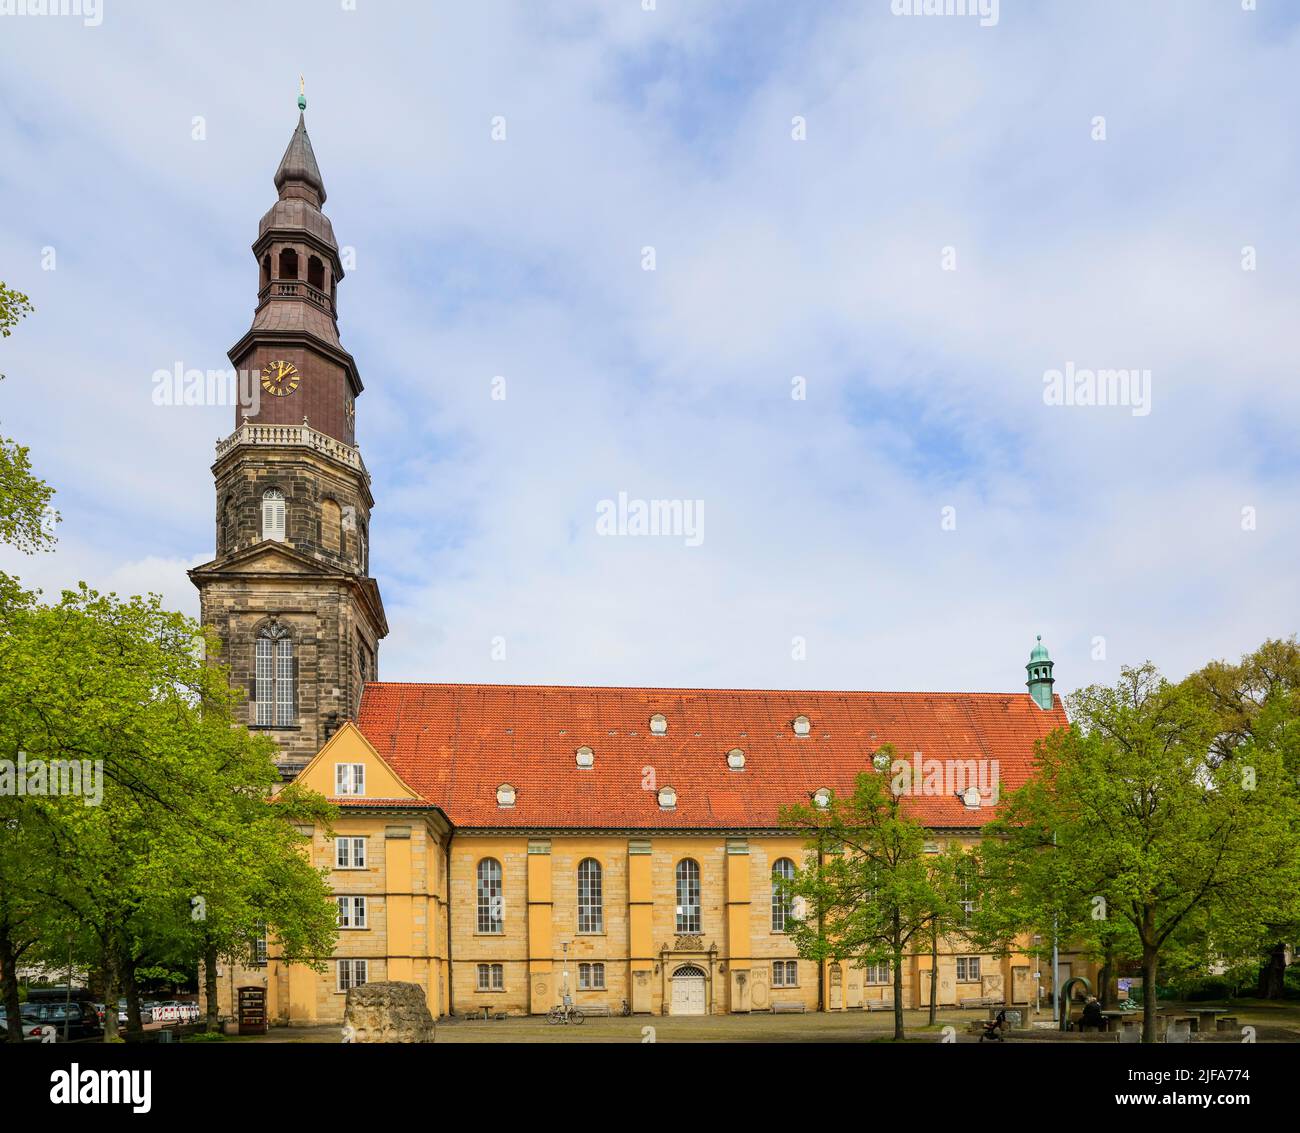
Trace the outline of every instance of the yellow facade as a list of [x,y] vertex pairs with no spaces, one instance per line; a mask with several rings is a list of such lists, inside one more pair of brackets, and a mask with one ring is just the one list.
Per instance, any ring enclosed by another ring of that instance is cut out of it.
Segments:
[[[266,985],[269,1016],[284,1023],[341,1023],[346,995],[340,987],[340,961],[366,960],[365,981],[404,980],[423,986],[433,1015],[470,1012],[545,1013],[568,991],[577,1006],[617,1011],[625,1000],[636,1013],[731,1013],[802,1007],[806,1010],[852,1010],[893,1001],[892,979],[849,963],[820,965],[799,958],[787,934],[773,929],[771,872],[782,857],[803,866],[807,852],[802,838],[778,832],[599,831],[577,832],[453,830],[439,809],[418,805],[418,800],[350,724],[339,732],[299,777],[305,786],[332,795],[336,762],[366,763],[366,796],[384,803],[344,806],[331,838],[313,830],[309,852],[337,895],[366,897],[366,928],[343,928],[324,972],[278,961],[272,941],[265,967],[222,971],[222,1012],[228,1012],[233,988],[253,982]],[[949,1005],[980,997],[1026,1004],[1033,998],[1032,959],[1020,953],[1005,959],[966,950],[961,940],[944,940],[939,955],[939,1003]],[[675,877],[679,862],[689,858],[699,866],[699,932],[678,932]],[[578,867],[588,858],[599,864],[602,922],[597,931],[578,931]],[[488,859],[500,866],[499,930],[485,931],[479,921],[478,869]],[[903,1005],[923,1007],[929,1002],[930,955],[909,956],[904,972]],[[364,839],[364,867],[337,868],[337,839]],[[1073,975],[1085,972],[1075,959]]]

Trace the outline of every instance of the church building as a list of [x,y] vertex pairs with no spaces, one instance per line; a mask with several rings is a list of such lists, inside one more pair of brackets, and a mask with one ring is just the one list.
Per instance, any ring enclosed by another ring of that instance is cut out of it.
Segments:
[[[329,875],[339,906],[339,937],[324,972],[279,961],[272,938],[253,966],[224,965],[218,976],[222,1011],[228,1015],[238,986],[262,985],[273,1022],[341,1022],[348,988],[379,980],[413,981],[424,988],[432,1013],[544,1013],[569,994],[579,1008],[655,1014],[700,1014],[885,1008],[895,994],[889,969],[800,959],[786,930],[795,911],[779,886],[810,854],[801,835],[780,825],[780,808],[848,792],[882,746],[959,774],[957,790],[917,791],[906,803],[933,835],[927,849],[973,844],[995,813],[996,799],[1027,781],[1036,741],[1068,723],[1041,642],[1029,658],[1027,691],[1003,693],[828,692],[380,682],[379,647],[388,629],[378,585],[368,572],[373,492],[354,432],[362,379],[338,332],[337,303],[343,265],[325,205],[325,189],[302,114],[274,178],[278,198],[260,222],[252,249],[259,281],[253,323],[229,352],[234,366],[259,372],[262,394],[256,414],[241,409],[215,454],[216,558],[189,572],[236,684],[247,691],[247,725],[276,739],[282,774],[329,796],[341,811],[332,836],[310,829],[309,855]],[[935,972],[928,952],[907,958],[904,1005],[924,1006],[936,977],[943,1005],[978,1000],[1026,1004],[1053,982],[1027,954],[982,955],[958,936],[942,941]],[[1062,955],[1061,978],[1096,970],[1068,953]]]

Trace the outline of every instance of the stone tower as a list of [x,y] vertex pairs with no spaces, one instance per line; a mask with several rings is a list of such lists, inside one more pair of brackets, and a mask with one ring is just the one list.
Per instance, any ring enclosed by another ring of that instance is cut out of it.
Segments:
[[281,773],[292,778],[343,721],[356,715],[363,682],[377,678],[378,643],[388,631],[378,586],[368,573],[371,483],[355,440],[355,402],[363,388],[354,359],[341,345],[336,320],[337,285],[345,274],[331,224],[321,210],[326,194],[302,114],[274,178],[279,198],[261,220],[253,250],[260,277],[252,325],[228,353],[234,367],[255,374],[255,402],[237,407],[233,433],[218,442],[213,470],[216,489],[216,558],[188,573],[200,592],[202,621],[219,634],[233,683],[247,692],[247,724],[274,737],[281,747]]

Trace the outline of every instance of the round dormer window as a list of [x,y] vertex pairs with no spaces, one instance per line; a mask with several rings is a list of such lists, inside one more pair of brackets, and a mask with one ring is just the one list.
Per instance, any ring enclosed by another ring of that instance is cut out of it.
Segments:
[[496,796],[498,806],[503,808],[514,807],[516,800],[516,792],[514,787],[508,784],[503,784],[497,788]]
[[813,795],[813,801],[815,806],[822,809],[829,807],[831,800],[831,791],[826,788],[819,788]]
[[666,786],[659,789],[658,794],[658,803],[661,809],[669,810],[675,809],[677,802],[677,794],[674,788]]
[[668,723],[666,717],[661,714],[654,714],[649,721],[649,728],[652,735],[665,735],[668,728]]
[[583,746],[576,749],[575,758],[577,766],[584,769],[591,768],[594,764],[594,752],[589,746]]
[[727,765],[732,770],[740,770],[744,768],[745,764],[745,754],[743,750],[738,748],[733,748],[727,754]]
[[792,723],[792,727],[796,736],[805,737],[809,735],[811,730],[811,724],[809,718],[803,715],[795,717]]

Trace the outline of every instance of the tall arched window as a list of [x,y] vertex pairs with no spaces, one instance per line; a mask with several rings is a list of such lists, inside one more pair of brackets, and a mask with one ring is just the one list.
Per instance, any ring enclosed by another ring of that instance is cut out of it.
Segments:
[[261,285],[266,286],[271,280],[271,258],[269,252],[263,256],[261,263]]
[[676,866],[676,932],[680,934],[701,932],[700,887],[700,872],[698,863],[691,859],[684,859]]
[[577,932],[582,933],[600,933],[604,931],[603,914],[602,870],[598,860],[587,858],[579,864],[577,877],[578,887],[578,917]]
[[262,538],[283,541],[286,533],[286,511],[284,495],[279,489],[271,488],[264,491],[262,498]]
[[771,928],[775,932],[785,932],[787,923],[791,916],[792,906],[792,898],[785,883],[794,878],[795,868],[792,859],[780,858],[774,864],[772,874]]
[[295,665],[292,641],[286,629],[273,621],[259,633],[256,643],[255,693],[256,707],[256,721],[258,725],[279,727],[292,726],[295,712]]
[[494,859],[486,858],[479,861],[477,868],[477,932],[482,933],[498,934],[503,932],[503,898],[502,871],[500,863]]
[[293,248],[287,247],[281,251],[279,258],[279,278],[283,280],[296,280],[298,276],[298,254]]
[[307,268],[307,280],[309,284],[320,290],[324,290],[325,283],[323,262],[315,255],[309,257]]
[[321,541],[324,548],[329,551],[337,552],[341,550],[342,522],[342,514],[340,505],[333,499],[327,498],[322,500],[320,512],[321,530]]

